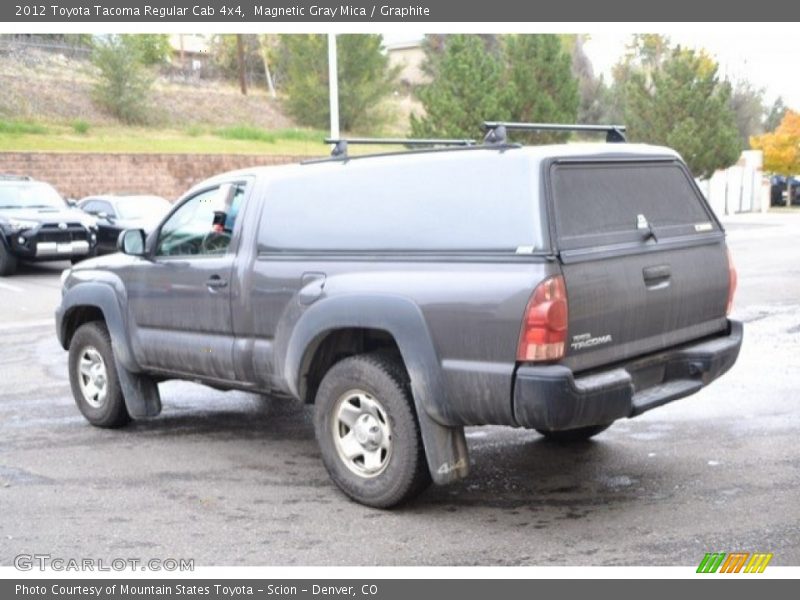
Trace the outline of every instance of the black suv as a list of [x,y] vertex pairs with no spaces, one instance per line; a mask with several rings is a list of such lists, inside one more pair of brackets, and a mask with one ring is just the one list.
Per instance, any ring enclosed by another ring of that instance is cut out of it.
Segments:
[[19,260],[29,261],[68,260],[76,262],[94,254],[97,238],[96,223],[94,219],[76,208],[69,206],[56,190],[49,184],[28,177],[0,175],[0,277],[15,274]]

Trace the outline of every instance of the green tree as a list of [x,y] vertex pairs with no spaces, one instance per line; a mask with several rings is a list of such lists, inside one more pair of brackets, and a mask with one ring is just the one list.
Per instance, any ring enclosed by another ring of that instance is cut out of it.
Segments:
[[476,35],[458,34],[449,36],[442,40],[442,47],[438,51],[434,45],[426,45],[426,61],[423,68],[429,75],[431,81],[419,87],[417,95],[425,110],[425,116],[411,115],[411,129],[413,137],[472,137],[480,134],[480,127],[483,120],[501,120],[509,118],[503,105],[501,95],[501,86],[503,75],[503,63],[498,53],[489,51],[484,39]]
[[[447,34],[427,34],[423,39],[421,46],[425,55],[425,60],[421,68],[422,71],[430,76],[435,76],[438,71],[438,58],[444,55],[448,39],[453,36]],[[483,43],[486,52],[496,56],[500,55],[501,36],[497,34],[475,34],[474,37],[479,38]]]
[[[236,81],[240,75],[239,67],[237,34],[221,34],[213,37],[210,46],[211,62],[223,77]],[[251,83],[254,78],[260,82],[263,74],[263,58],[259,36],[254,34],[240,34],[243,48],[244,70],[247,82]]]
[[717,64],[704,53],[677,47],[666,51],[661,43],[654,45],[643,45],[643,54],[621,66],[628,72],[622,84],[625,97],[624,113],[630,139],[672,147],[682,155],[695,176],[703,178],[710,177],[715,170],[730,166],[738,158],[741,148],[734,113],[730,106],[731,88],[727,82],[719,81]]
[[[472,137],[480,134],[480,125],[485,120],[541,121],[573,123],[576,119],[579,101],[578,84],[571,72],[571,57],[564,50],[561,39],[553,35],[514,35],[501,37],[459,34],[450,36],[428,38],[425,45],[426,61],[423,68],[430,78],[430,82],[420,87],[417,94],[425,110],[425,116],[411,115],[412,135],[422,137]],[[527,139],[535,143],[563,139],[563,134],[516,134],[515,139]]]
[[[578,80],[572,75],[571,56],[564,51],[561,39],[555,35],[511,35],[504,38],[504,54],[505,66],[503,104],[506,113],[517,122],[576,123],[579,103]],[[537,133],[526,136],[531,143],[546,143],[565,140],[569,134],[555,133]]]
[[153,79],[145,67],[139,50],[130,40],[131,36],[112,35],[95,40],[92,55],[92,63],[98,71],[93,86],[93,97],[97,103],[123,122],[130,123],[140,123],[146,120],[148,113],[148,98]]
[[740,79],[731,84],[730,106],[734,114],[736,125],[740,139],[740,148],[744,150],[750,148],[750,138],[761,134],[765,131],[763,121],[766,110],[763,99],[764,89],[756,87],[746,80]]
[[172,48],[167,34],[135,34],[124,36],[126,44],[137,53],[142,63],[149,66],[168,63],[172,53]]
[[[382,103],[393,90],[400,70],[390,67],[388,57],[381,51],[382,37],[378,35],[359,35],[337,35],[337,50],[340,128],[345,131],[364,130],[381,126],[388,119]],[[286,96],[285,104],[290,114],[301,124],[319,128],[327,128],[329,124],[329,86],[326,36],[317,34],[281,35],[277,56],[281,80],[281,88]]]
[[787,108],[781,96],[779,96],[765,112],[764,124],[763,128],[765,132],[773,132],[778,128],[787,112]]
[[579,100],[577,122],[587,124],[611,123],[608,107],[609,103],[609,90],[602,76],[596,76],[591,62],[584,49],[584,45],[589,36],[582,34],[559,34],[562,44],[571,57],[571,70],[578,84]]
[[670,48],[670,41],[668,37],[657,34],[635,34],[626,47],[626,51],[622,58],[612,69],[612,84],[608,91],[606,102],[606,108],[609,122],[618,123],[624,122],[626,118],[627,88],[634,76],[643,76],[647,82],[651,81],[653,71],[659,68]]

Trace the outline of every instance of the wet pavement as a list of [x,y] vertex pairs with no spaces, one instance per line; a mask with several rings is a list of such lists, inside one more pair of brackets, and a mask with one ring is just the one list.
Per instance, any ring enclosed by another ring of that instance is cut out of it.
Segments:
[[320,460],[308,409],[294,403],[234,392],[224,393],[183,382],[162,383],[163,415],[114,432],[89,427],[73,405],[66,373],[66,356],[54,337],[51,315],[58,298],[60,264],[26,268],[19,277],[0,279],[0,370],[0,565],[9,565],[18,553],[46,553],[67,558],[194,558],[197,565],[368,564],[391,565],[693,565],[709,551],[774,552],[773,565],[800,565],[800,414],[798,399],[800,376],[800,211],[795,214],[739,216],[726,220],[740,279],[735,316],[745,321],[745,344],[734,370],[699,394],[615,425],[592,441],[568,447],[547,443],[536,432],[497,427],[468,429],[472,466],[471,477],[453,486],[432,488],[409,505],[394,511],[371,510],[346,500],[330,482]]

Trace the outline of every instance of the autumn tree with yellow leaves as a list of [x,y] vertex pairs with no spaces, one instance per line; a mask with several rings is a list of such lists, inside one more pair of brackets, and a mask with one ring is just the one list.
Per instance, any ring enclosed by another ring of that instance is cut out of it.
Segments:
[[[800,114],[791,110],[787,110],[779,126],[772,132],[750,138],[751,148],[762,150],[764,157],[764,169],[769,172],[787,177],[787,185],[791,186],[791,182],[788,178],[800,173]],[[790,187],[787,190],[787,198],[792,198],[792,191]]]
[[800,173],[800,114],[788,109],[780,124],[775,131],[758,136],[750,137],[751,148],[762,150],[764,154],[764,169],[769,172],[782,175],[791,176]]

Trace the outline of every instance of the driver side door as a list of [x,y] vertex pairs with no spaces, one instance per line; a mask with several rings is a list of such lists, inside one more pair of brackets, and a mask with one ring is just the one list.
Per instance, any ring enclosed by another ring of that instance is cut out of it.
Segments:
[[236,215],[246,190],[246,183],[238,182],[204,189],[183,201],[160,227],[149,260],[142,260],[130,271],[127,281],[130,316],[134,323],[134,350],[144,367],[170,374],[196,376],[200,378],[224,381],[234,380],[233,357],[233,333],[231,313],[231,274],[235,255]]

